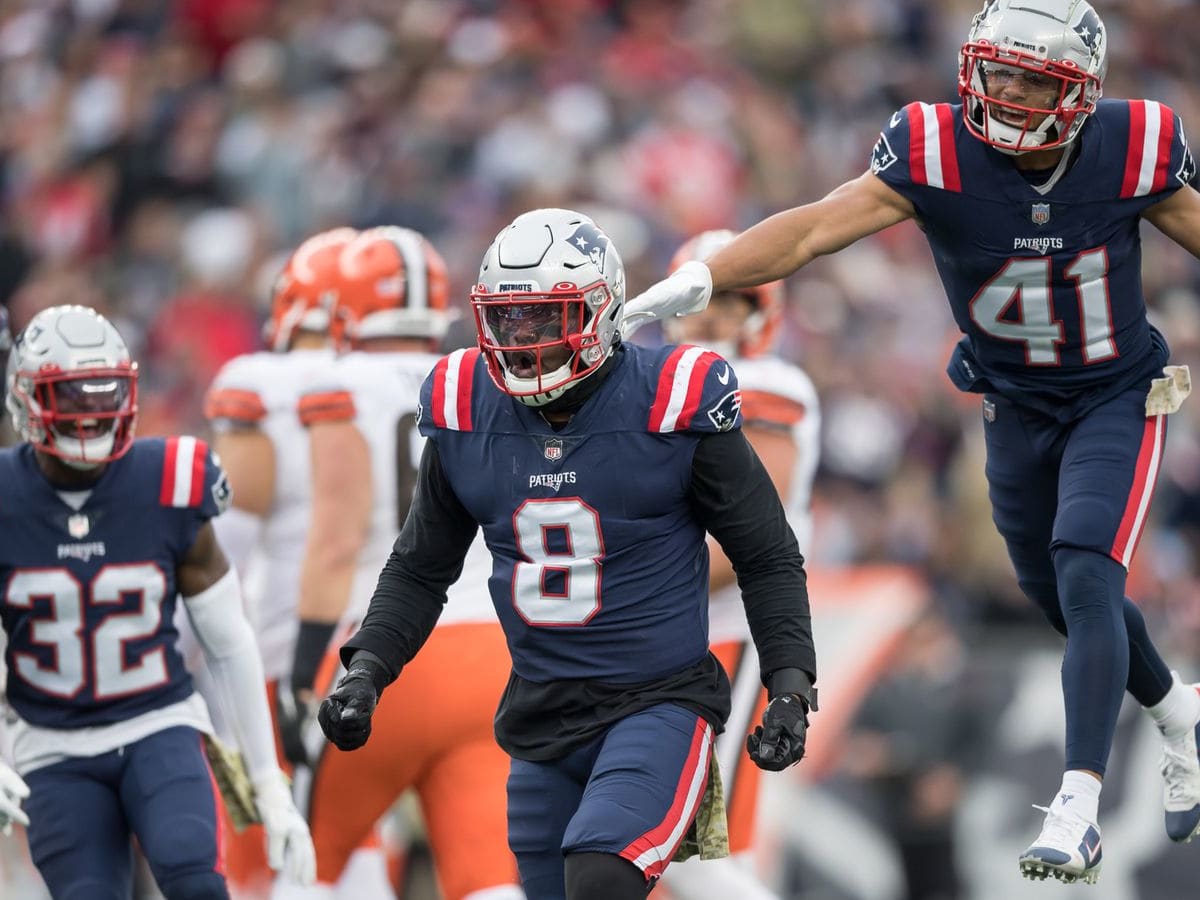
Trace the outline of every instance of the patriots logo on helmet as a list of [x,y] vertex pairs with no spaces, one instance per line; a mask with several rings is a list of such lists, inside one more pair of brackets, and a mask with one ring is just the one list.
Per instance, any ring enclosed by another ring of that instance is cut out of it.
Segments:
[[888,168],[897,161],[898,157],[892,149],[885,135],[881,134],[872,151],[870,166],[871,172],[876,174]]
[[603,271],[609,240],[595,225],[589,222],[580,224],[567,239],[580,253],[587,257],[595,264],[597,268]]
[[990,0],[985,6],[983,10],[978,15],[978,17],[981,22],[985,22],[992,15],[999,11],[1000,5],[1000,0]]
[[1077,24],[1072,28],[1093,54],[1098,53],[1100,48],[1105,42],[1104,27],[1097,13],[1092,9],[1088,9]]
[[707,416],[717,430],[722,432],[731,430],[735,426],[742,404],[741,390],[734,390],[723,396],[714,407],[707,411]]

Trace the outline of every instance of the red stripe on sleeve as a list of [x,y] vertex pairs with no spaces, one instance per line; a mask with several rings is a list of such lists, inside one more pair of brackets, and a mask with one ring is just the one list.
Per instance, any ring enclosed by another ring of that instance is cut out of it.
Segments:
[[456,401],[458,420],[459,431],[470,431],[472,427],[471,416],[473,385],[476,362],[481,352],[477,349],[469,349],[461,357],[458,375],[457,394]]
[[1125,168],[1120,195],[1121,198],[1129,198],[1134,196],[1139,180],[1146,121],[1145,102],[1135,100],[1130,102],[1130,129]]
[[910,103],[906,108],[909,124],[909,136],[910,144],[909,153],[910,179],[917,184],[927,184],[925,160],[925,134],[923,110],[919,103]]
[[709,352],[703,354],[697,359],[690,376],[685,401],[677,421],[677,430],[686,430],[690,425],[692,419],[699,407],[704,391],[704,385],[708,372],[712,366],[720,357],[713,353]]
[[1159,110],[1160,121],[1155,171],[1151,187],[1151,193],[1159,192],[1165,188],[1167,181],[1174,135],[1174,112],[1165,104],[1159,103]]
[[938,125],[942,177],[944,189],[961,192],[961,184],[954,137],[955,125],[955,120],[949,104],[942,103],[935,106]]
[[678,346],[669,356],[660,374],[655,399],[651,407],[648,431],[658,433],[663,423],[671,395],[673,381],[679,361],[686,350],[687,346]]
[[175,486],[175,473],[179,439],[175,437],[169,437],[165,443],[165,452],[160,497],[160,504],[167,506],[172,505]]
[[449,357],[444,357],[436,364],[433,377],[431,403],[431,413],[434,425],[439,428],[445,428],[447,424],[444,411],[446,379],[449,363]]
[[196,507],[200,505],[204,484],[204,480],[208,450],[208,446],[205,441],[197,439],[194,444],[194,454],[192,462],[192,474],[191,489],[188,502],[189,507]]

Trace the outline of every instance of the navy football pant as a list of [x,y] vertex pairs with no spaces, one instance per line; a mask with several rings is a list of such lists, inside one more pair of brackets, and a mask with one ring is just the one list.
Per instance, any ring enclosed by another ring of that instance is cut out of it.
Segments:
[[513,759],[508,784],[508,842],[518,862],[522,885],[529,900],[565,900],[564,854],[600,853],[618,856],[637,867],[649,884],[663,872],[693,820],[707,784],[714,729],[700,716],[679,706],[664,704],[636,713],[614,724],[605,734],[563,758],[542,763]]
[[131,833],[136,837],[166,900],[225,900],[229,897],[221,871],[216,791],[202,747],[200,734],[192,728],[177,727],[158,732],[119,750],[93,757],[74,758],[31,772],[25,779],[32,793],[24,805],[30,819],[28,834],[31,856],[55,900],[128,900],[132,891]]
[[1126,572],[1147,517],[1165,438],[1166,416],[1144,417],[1145,387],[1123,392],[1072,423],[1063,423],[990,394],[986,399],[995,411],[991,422],[985,415],[986,469],[994,521],[1005,540],[1022,590],[1040,607],[1056,630],[1068,637],[1062,671],[1066,724],[1066,767],[1104,773],[1124,689],[1145,707],[1162,700],[1171,684],[1171,673],[1149,638],[1139,609],[1124,596]]

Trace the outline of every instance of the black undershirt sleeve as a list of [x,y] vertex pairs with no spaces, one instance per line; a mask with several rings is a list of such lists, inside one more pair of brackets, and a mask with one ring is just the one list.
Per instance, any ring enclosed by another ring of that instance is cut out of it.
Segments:
[[717,541],[733,564],[753,639],[759,654],[763,684],[768,684],[770,673],[782,668],[800,668],[815,682],[816,664],[805,570],[802,557],[777,492],[762,463],[741,430],[706,435],[700,439],[693,460],[690,499],[698,520]]
[[347,669],[356,651],[368,651],[384,665],[387,684],[396,678],[404,665],[413,658],[429,636],[445,604],[448,587],[458,579],[478,525],[455,494],[441,466],[434,441],[426,441],[420,463],[412,506],[379,579],[361,628],[341,647],[340,656]]

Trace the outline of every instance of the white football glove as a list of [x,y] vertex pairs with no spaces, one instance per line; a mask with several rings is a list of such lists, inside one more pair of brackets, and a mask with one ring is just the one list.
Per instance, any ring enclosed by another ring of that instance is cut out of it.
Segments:
[[707,306],[712,293],[712,277],[709,268],[702,262],[693,260],[685,263],[667,278],[658,282],[625,304],[625,311],[622,321],[622,334],[627,338],[643,325],[653,320],[688,315],[703,311]]
[[11,834],[13,823],[28,826],[30,820],[20,807],[21,801],[29,796],[30,790],[21,777],[4,762],[0,761],[0,830],[5,835]]
[[313,884],[316,877],[315,851],[307,824],[295,805],[283,774],[277,771],[255,784],[255,802],[267,835],[268,849],[268,863],[271,869],[282,874],[288,881],[305,886]]

